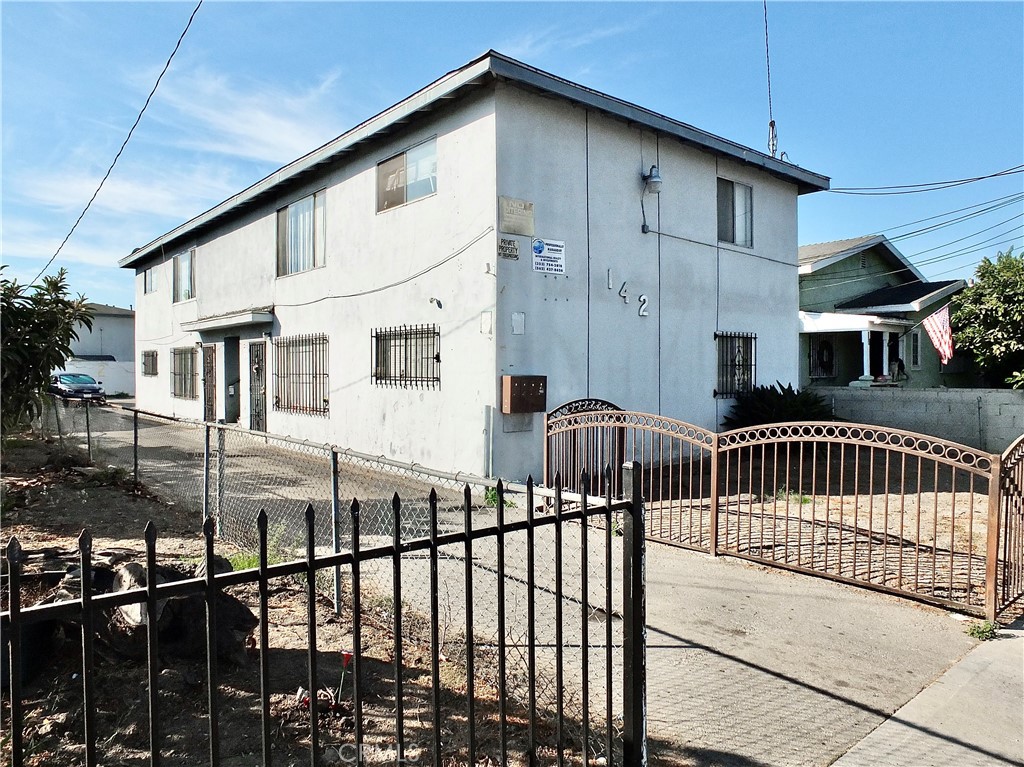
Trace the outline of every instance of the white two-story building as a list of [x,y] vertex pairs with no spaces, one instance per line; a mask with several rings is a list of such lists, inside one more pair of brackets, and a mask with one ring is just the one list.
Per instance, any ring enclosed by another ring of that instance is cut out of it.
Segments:
[[758,383],[797,382],[798,368],[797,202],[799,195],[828,188],[829,179],[490,51],[121,260],[137,273],[138,406],[159,413],[236,422],[246,427],[354,448],[435,467],[519,478],[542,470],[543,412],[571,399],[591,397],[716,428],[735,393]]

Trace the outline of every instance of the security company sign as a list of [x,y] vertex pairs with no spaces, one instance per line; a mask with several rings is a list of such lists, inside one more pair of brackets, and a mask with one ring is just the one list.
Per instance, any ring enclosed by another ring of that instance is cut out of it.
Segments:
[[533,271],[550,274],[565,274],[565,241],[556,241],[534,238],[532,242],[533,262]]

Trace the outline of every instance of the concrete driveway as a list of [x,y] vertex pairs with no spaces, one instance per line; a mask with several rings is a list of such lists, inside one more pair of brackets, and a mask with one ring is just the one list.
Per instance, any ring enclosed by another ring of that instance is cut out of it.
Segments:
[[[978,644],[964,633],[965,623],[947,612],[893,597],[816,578],[652,543],[648,544],[649,720],[653,764],[670,764],[798,767],[831,764]],[[911,764],[888,760],[880,764]]]

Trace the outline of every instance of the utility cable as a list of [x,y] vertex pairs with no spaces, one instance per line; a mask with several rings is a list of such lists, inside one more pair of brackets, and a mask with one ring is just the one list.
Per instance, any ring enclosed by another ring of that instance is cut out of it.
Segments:
[[771,79],[769,45],[768,23],[767,10],[767,0],[763,0],[765,39],[766,65],[767,79],[767,89],[769,112],[769,128],[768,147],[770,156],[774,158],[776,156],[778,140],[777,139],[776,124],[774,120],[773,113],[771,89]]
[[909,194],[946,189],[993,178],[1024,173],[1024,165],[1018,165],[994,173],[973,177],[943,181],[915,184],[869,187],[837,187],[826,190],[838,194],[863,195],[890,195]]
[[170,65],[204,0],[199,0],[192,12],[171,53],[145,101],[139,113],[127,135],[98,185],[82,211],[61,243],[54,253],[32,281],[33,284],[49,267],[58,256],[81,222],[100,192],[127,145],[150,103],[163,77]]
[[412,281],[446,264],[462,254],[486,236],[494,231],[493,226],[489,226],[470,241],[447,256],[431,265],[409,276],[388,284],[348,294],[329,295],[305,302],[295,303],[276,303],[275,307],[288,307],[292,308],[313,305],[328,300],[355,298],[382,292],[402,285]]

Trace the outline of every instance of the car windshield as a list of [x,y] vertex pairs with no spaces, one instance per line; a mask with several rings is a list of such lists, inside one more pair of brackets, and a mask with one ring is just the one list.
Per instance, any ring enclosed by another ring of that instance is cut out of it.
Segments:
[[91,376],[84,374],[60,374],[59,379],[60,383],[73,385],[90,384],[96,384],[96,380]]

